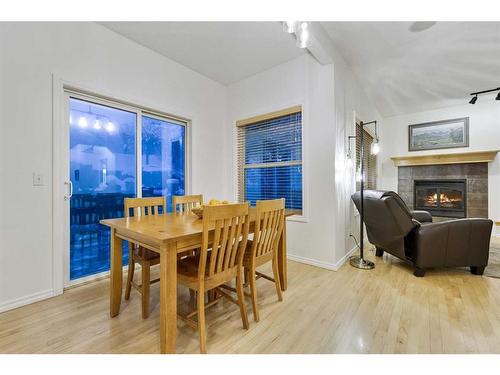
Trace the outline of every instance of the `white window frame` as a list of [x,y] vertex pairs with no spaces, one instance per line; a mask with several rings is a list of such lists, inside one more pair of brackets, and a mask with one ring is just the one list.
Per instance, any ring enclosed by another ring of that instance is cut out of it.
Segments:
[[279,112],[286,111],[291,108],[297,107],[301,107],[301,125],[302,141],[301,145],[302,153],[302,214],[290,216],[285,219],[288,221],[309,223],[309,206],[308,195],[309,187],[308,148],[306,147],[309,137],[307,124],[309,117],[308,118],[307,104],[305,100],[299,100],[301,101],[285,103],[277,106],[265,108],[242,116],[232,121],[233,127],[233,153],[234,157],[233,168],[234,199],[238,200],[239,196],[238,185],[238,175],[240,166],[238,159],[238,124],[253,120],[273,114],[278,114],[274,117],[279,117]]

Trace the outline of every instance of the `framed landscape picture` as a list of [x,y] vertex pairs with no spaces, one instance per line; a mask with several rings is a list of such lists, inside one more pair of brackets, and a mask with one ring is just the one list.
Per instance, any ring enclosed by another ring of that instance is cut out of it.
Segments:
[[466,118],[462,118],[440,121],[419,124],[409,125],[409,151],[416,151],[451,148],[462,147],[469,147],[469,119],[467,116]]

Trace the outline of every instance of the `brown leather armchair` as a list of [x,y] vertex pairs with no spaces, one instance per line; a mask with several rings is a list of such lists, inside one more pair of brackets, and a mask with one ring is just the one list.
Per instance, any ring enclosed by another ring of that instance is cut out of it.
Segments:
[[[382,256],[384,251],[410,263],[415,267],[414,276],[423,277],[427,268],[469,266],[472,274],[482,275],[488,263],[489,249],[492,228],[493,224],[492,220],[468,218],[433,223],[430,213],[423,211],[411,211],[396,192],[388,191],[364,190],[364,220],[369,241],[376,246],[376,256]],[[360,193],[356,192],[352,196],[355,206],[360,210]]]

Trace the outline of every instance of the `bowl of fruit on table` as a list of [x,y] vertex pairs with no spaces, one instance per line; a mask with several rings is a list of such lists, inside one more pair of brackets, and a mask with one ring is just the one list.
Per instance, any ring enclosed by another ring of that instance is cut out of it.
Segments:
[[229,204],[229,201],[225,200],[223,200],[211,199],[208,203],[203,205],[200,207],[193,208],[192,211],[195,214],[201,219],[203,217],[203,213],[204,207],[209,206],[213,206]]

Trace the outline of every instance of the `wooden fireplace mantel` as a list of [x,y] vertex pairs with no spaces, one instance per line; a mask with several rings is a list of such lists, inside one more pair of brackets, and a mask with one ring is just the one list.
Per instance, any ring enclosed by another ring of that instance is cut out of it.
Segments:
[[496,155],[500,150],[491,150],[487,151],[478,151],[458,153],[440,154],[417,155],[390,157],[396,167],[403,166],[434,165],[445,164],[479,163],[486,162],[491,162],[495,159]]

